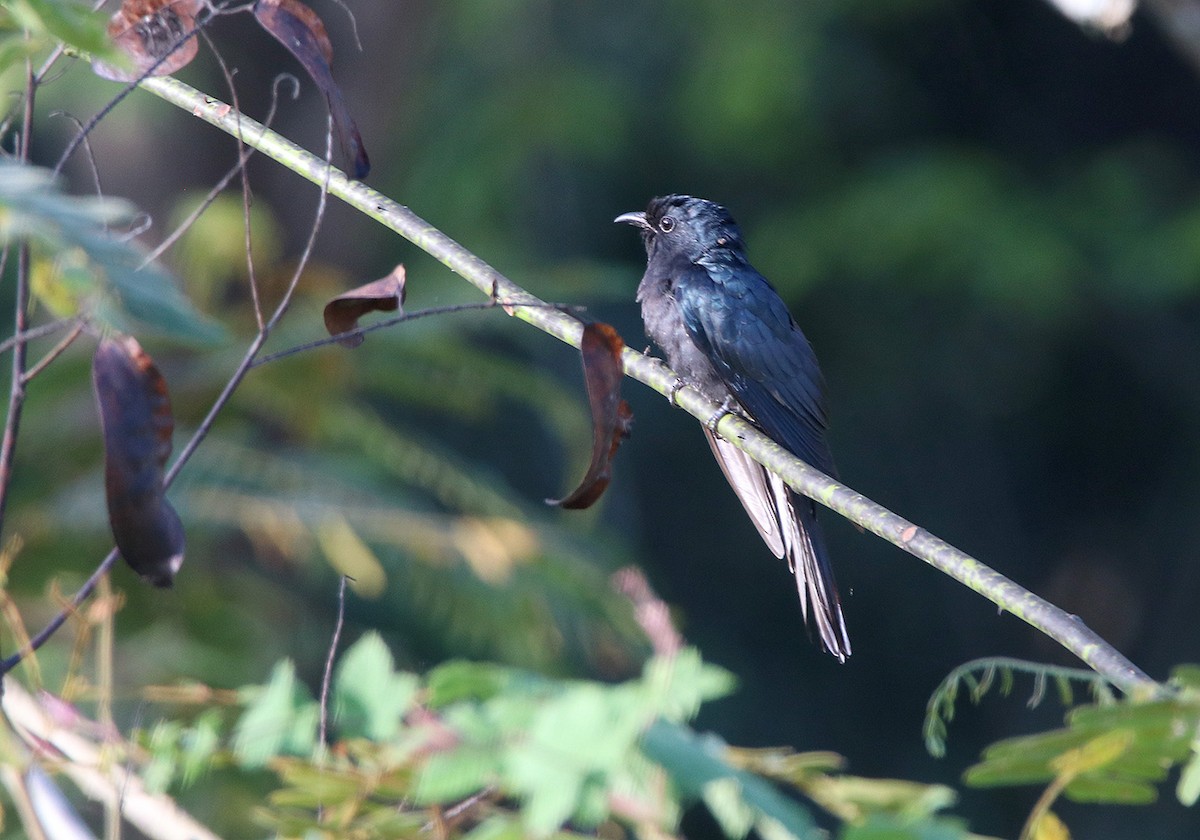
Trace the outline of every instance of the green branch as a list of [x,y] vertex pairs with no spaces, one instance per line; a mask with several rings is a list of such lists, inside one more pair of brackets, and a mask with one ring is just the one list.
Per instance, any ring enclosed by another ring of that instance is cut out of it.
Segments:
[[[727,414],[717,427],[720,434],[784,479],[790,486],[945,573],[1052,638],[1123,691],[1156,690],[1159,685],[1079,620],[937,537],[805,464],[743,420]],[[143,80],[142,87],[230,134],[316,184],[328,183],[328,192],[417,245],[486,294],[513,304],[510,313],[572,346],[578,347],[583,323],[571,315],[548,306],[404,206],[336,170],[329,174],[326,162],[237,112],[227,105],[173,79],[164,77]],[[661,361],[626,348],[623,359],[626,374],[666,396],[677,378]],[[676,404],[703,422],[716,414],[719,406],[686,387],[676,394]]]

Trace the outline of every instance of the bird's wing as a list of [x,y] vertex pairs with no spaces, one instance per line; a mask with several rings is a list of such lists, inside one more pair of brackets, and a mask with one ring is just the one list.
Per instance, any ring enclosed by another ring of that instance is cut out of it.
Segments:
[[[713,365],[749,416],[766,434],[818,469],[834,475],[833,459],[825,439],[826,416],[821,375],[812,349],[769,284],[749,266],[719,266],[715,269],[695,265],[676,275],[673,292],[690,338]],[[806,621],[810,605],[824,647],[843,662],[851,650],[834,578],[811,500],[797,496],[784,482],[734,446],[706,429],[706,436],[723,471],[766,544],[777,557],[785,557],[794,575]]]
[[770,284],[748,264],[693,266],[676,277],[674,292],[690,337],[706,355],[752,419],[767,435],[822,472],[836,474],[832,456],[824,437],[827,424],[823,379],[811,347]]

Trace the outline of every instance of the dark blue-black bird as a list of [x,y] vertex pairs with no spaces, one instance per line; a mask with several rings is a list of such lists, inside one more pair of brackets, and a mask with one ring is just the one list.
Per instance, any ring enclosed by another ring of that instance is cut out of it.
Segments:
[[[652,199],[644,212],[625,213],[615,220],[640,227],[647,252],[647,267],[637,293],[647,334],[662,350],[668,362],[684,383],[746,419],[813,467],[829,475],[837,475],[825,435],[827,420],[823,379],[812,348],[772,285],[748,263],[741,231],[724,206],[690,196],[672,195]],[[714,421],[704,430],[718,463],[768,547],[777,557],[786,558],[795,578],[806,621],[810,605],[822,646],[842,662],[852,652],[838,594],[813,501],[794,492],[779,478],[716,434]]]

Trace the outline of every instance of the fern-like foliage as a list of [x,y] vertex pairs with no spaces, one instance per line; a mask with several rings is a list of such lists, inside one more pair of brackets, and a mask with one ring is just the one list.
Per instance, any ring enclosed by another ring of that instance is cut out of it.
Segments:
[[989,657],[970,661],[954,669],[938,686],[929,699],[923,726],[923,734],[928,751],[937,758],[945,756],[948,725],[953,719],[960,692],[965,691],[970,700],[977,705],[995,687],[1004,696],[1011,695],[1017,674],[1029,674],[1034,681],[1027,705],[1034,709],[1043,701],[1050,686],[1056,688],[1061,704],[1069,707],[1074,701],[1073,684],[1082,684],[1099,704],[1106,704],[1114,702],[1114,694],[1109,682],[1091,670],[1048,665],[1007,657]]

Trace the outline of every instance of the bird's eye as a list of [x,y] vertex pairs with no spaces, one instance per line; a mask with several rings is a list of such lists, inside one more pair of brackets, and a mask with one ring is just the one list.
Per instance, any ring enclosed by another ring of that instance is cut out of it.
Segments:
[[675,228],[675,221],[673,217],[668,215],[662,218],[659,223],[659,227],[662,232],[668,233]]

